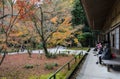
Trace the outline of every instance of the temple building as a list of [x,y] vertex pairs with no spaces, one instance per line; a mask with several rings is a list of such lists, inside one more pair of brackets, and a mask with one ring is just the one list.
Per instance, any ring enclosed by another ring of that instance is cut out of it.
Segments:
[[100,32],[99,36],[98,37],[98,41],[106,40],[106,41],[110,42],[110,46],[111,46],[112,53],[120,54],[120,49],[119,51],[120,47],[120,0],[80,0],[82,4],[86,14],[89,25],[93,30],[99,30]]

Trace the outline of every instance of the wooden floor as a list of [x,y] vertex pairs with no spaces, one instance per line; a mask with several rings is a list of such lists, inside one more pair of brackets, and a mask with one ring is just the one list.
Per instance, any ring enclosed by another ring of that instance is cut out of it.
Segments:
[[120,79],[120,72],[112,70],[110,71],[112,72],[108,72],[107,70],[107,67],[105,66],[99,65],[101,64],[96,64],[97,59],[98,60],[97,56],[94,56],[94,53],[96,53],[91,50],[88,55],[86,60],[85,61],[85,62],[82,67],[76,78],[77,79]]

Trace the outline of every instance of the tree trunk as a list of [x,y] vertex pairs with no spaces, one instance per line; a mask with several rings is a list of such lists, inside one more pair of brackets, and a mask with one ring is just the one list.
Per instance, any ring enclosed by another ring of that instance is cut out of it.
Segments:
[[43,45],[43,47],[46,57],[49,57],[49,51],[48,53],[46,42],[44,40]]
[[5,58],[6,54],[6,53],[5,51],[0,62],[0,66],[2,64]]
[[32,50],[31,49],[27,49],[29,56],[29,58],[32,58]]

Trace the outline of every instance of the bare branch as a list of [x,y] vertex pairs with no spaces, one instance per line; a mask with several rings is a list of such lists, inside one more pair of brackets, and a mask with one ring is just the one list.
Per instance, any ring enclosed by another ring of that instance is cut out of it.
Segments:
[[58,29],[58,28],[57,26],[60,24],[58,22],[54,27],[57,27],[57,28],[57,29],[56,29],[49,34],[48,35],[45,40],[48,41],[48,37],[49,39]]
[[5,15],[1,17],[0,16],[0,20],[10,15],[8,14]]

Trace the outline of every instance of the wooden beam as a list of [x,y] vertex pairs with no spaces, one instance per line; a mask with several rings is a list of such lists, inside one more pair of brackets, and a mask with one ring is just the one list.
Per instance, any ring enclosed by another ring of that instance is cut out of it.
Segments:
[[119,55],[120,53],[120,25],[118,26],[119,28]]

